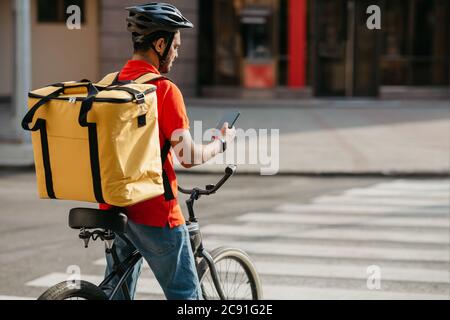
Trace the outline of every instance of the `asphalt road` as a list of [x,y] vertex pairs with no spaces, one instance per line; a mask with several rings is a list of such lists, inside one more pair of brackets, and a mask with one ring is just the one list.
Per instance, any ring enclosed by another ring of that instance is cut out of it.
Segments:
[[[449,204],[450,184],[448,180],[409,180],[365,178],[318,178],[237,176],[229,181],[217,195],[201,199],[196,207],[204,235],[206,247],[211,248],[220,245],[235,245],[248,251],[261,273],[266,297],[272,299],[448,299],[450,294],[449,255]],[[103,245],[99,242],[91,244],[90,249],[84,249],[77,232],[69,229],[67,225],[68,212],[71,208],[87,205],[73,202],[38,200],[33,172],[4,172],[0,173],[0,298],[7,299],[13,297],[36,298],[72,265],[80,266],[82,275],[100,280],[103,273]],[[204,186],[219,179],[218,175],[180,175],[179,180],[184,187]],[[153,281],[150,271],[146,269],[138,294],[139,299],[157,299],[163,297],[148,283]],[[372,290],[367,287],[369,266],[377,266],[381,271],[381,288]]]

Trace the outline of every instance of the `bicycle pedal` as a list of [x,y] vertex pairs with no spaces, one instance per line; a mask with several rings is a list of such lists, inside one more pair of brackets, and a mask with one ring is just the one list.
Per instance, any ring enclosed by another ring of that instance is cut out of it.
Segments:
[[88,248],[89,246],[89,244],[90,238],[87,238],[83,239],[83,240],[85,244],[85,248]]

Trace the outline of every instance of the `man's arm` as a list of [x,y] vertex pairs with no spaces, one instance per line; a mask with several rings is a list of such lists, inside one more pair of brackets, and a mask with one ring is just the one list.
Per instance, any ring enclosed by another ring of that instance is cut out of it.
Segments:
[[[176,132],[172,136],[171,143],[177,157],[182,166],[188,169],[208,162],[222,152],[223,144],[221,139],[216,139],[211,143],[204,145],[195,143],[192,138],[189,130],[184,130]],[[236,135],[236,131],[235,128],[229,129],[227,122],[221,130],[221,137],[229,144],[233,141]]]

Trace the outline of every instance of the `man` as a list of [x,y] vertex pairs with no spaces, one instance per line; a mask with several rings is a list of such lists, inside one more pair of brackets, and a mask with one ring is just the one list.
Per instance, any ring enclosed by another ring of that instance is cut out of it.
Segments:
[[[176,198],[178,189],[172,156],[169,152],[163,167],[166,182],[165,187],[165,195],[126,208],[129,221],[126,234],[117,236],[115,244],[121,262],[137,248],[150,266],[168,299],[185,300],[201,299],[202,295],[185,220]],[[147,73],[162,74],[168,73],[177,57],[181,42],[180,29],[193,28],[193,24],[186,19],[176,7],[162,3],[152,3],[128,8],[128,30],[133,34],[134,54],[120,72],[118,81],[134,80]],[[194,143],[189,130],[189,123],[182,94],[175,84],[165,78],[150,82],[157,86],[160,139],[161,148],[166,145],[182,151],[177,153],[180,163],[187,169],[208,161],[225,150],[227,145],[235,139],[235,129],[229,129],[226,123],[218,138],[207,145],[198,145]],[[141,271],[142,261],[136,267],[127,283],[132,299],[135,295],[137,281]],[[109,254],[106,259],[108,263],[106,274],[111,273],[113,262]],[[109,205],[101,205],[102,209],[111,209]],[[119,294],[116,299],[124,299],[123,295]],[[201,161],[194,162],[194,158]]]

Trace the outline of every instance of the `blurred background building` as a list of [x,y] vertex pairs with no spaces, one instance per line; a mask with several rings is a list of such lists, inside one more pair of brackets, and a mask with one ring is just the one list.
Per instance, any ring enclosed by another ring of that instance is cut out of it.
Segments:
[[[228,94],[232,98],[245,89],[264,88],[276,97],[327,96],[363,96],[395,98],[420,94],[428,98],[432,96],[448,96],[449,82],[450,34],[450,2],[443,0],[357,0],[199,0],[199,38],[198,87],[201,95],[212,96]],[[375,4],[381,8],[381,30],[369,30],[367,26],[367,7]]]
[[[346,97],[415,98],[448,98],[450,89],[450,1],[442,0],[208,0],[166,0],[180,8],[196,25],[196,29],[183,32],[183,43],[179,60],[171,77],[180,86],[187,97],[272,98]],[[5,108],[13,108],[14,87],[22,88],[17,81],[27,73],[22,64],[27,58],[14,53],[28,47],[26,34],[29,31],[30,87],[35,88],[63,80],[100,79],[102,75],[119,69],[131,55],[131,41],[125,26],[125,6],[144,2],[142,1],[97,0],[4,0],[0,2],[0,68],[2,75],[0,86],[0,104]],[[81,30],[69,30],[66,26],[66,8],[73,4],[78,5],[83,13]],[[381,30],[368,30],[366,23],[368,18],[367,7],[374,4],[381,6]],[[30,21],[29,30],[21,30],[20,21]],[[25,4],[26,11],[16,9]]]

